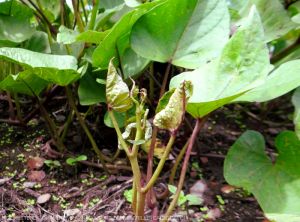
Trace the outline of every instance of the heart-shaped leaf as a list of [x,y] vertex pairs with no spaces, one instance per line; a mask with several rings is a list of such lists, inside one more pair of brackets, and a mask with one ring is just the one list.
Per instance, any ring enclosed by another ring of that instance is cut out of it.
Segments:
[[290,61],[283,64],[278,68],[268,75],[264,82],[252,90],[249,91],[240,97],[236,98],[235,101],[261,102],[267,101],[278,97],[287,93],[292,90],[296,88],[300,85],[300,74],[299,76],[300,68],[300,60],[293,60],[295,61]]
[[98,76],[91,72],[87,72],[80,80],[80,84],[78,90],[79,100],[81,105],[91,105],[96,104],[102,102],[106,102],[105,89],[105,84],[101,84],[96,81],[96,80]]
[[140,56],[131,49],[129,39],[129,33],[120,38],[117,42],[118,51],[120,56],[120,64],[124,75],[124,79],[128,79],[129,77],[133,78],[136,74],[138,74],[146,68],[146,67],[150,62],[150,60],[142,57]]
[[181,81],[188,80],[192,82],[195,87],[193,95],[190,99],[187,107],[187,111],[196,118],[202,117],[216,109],[230,102],[240,96],[248,90],[252,89],[265,79],[268,73],[271,68],[267,46],[264,42],[264,34],[262,25],[258,14],[254,6],[247,19],[225,46],[221,54],[220,58],[210,63],[203,65],[199,68],[191,72],[186,72],[172,78],[170,85],[171,88],[179,85]]
[[20,65],[25,71],[13,76],[11,75],[7,76],[0,84],[0,89],[22,93],[32,95],[32,91],[38,94],[47,84],[47,82],[65,86],[75,81],[80,77],[76,70],[77,70],[77,61],[74,57],[70,56],[66,56],[54,55],[39,53],[19,48],[8,48],[4,47],[0,49],[0,58],[7,61]]
[[237,140],[231,148],[225,160],[224,169],[224,174],[226,181],[235,186],[243,187],[254,194],[260,205],[269,218],[278,222],[293,222],[300,221],[300,164],[299,160],[300,156],[300,142],[295,133],[289,131],[281,133],[276,139],[276,145],[279,155],[274,165],[265,152],[265,142],[263,137],[260,133],[253,131],[247,131]]
[[0,44],[4,41],[19,43],[24,41],[28,39],[32,36],[35,31],[35,29],[31,24],[30,20],[33,16],[33,11],[29,8],[16,1],[11,0],[11,1],[0,2]]
[[[275,39],[277,39],[284,35],[298,26],[292,22],[287,10],[285,10],[283,5],[282,5],[281,1],[277,0],[245,0],[241,1],[237,0],[230,0],[231,4],[230,7],[234,9],[242,18],[247,15],[252,5],[255,5],[261,17],[265,32],[265,42],[269,42]],[[239,21],[239,23],[243,21]]]
[[169,0],[165,3],[160,5],[151,10],[140,18],[135,24],[132,29],[131,36],[131,41],[133,49],[141,56],[159,62],[170,62],[175,65],[187,68],[196,68],[208,61],[218,56],[229,37],[229,15],[226,2],[225,0]]
[[93,65],[101,68],[102,69],[107,69],[109,64],[110,59],[114,57],[118,58],[117,42],[119,38],[126,34],[130,32],[133,25],[137,20],[140,17],[155,6],[160,4],[166,0],[160,0],[144,4],[136,8],[125,15],[114,25],[110,32],[103,40],[95,50],[93,54]]

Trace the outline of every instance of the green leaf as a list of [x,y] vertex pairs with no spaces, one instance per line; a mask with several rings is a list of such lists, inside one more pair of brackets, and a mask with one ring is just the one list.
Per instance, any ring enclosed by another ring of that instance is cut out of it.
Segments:
[[294,117],[295,131],[299,139],[300,139],[300,87],[298,87],[295,91],[292,98],[292,102],[295,108]]
[[72,166],[75,166],[78,162],[87,160],[87,156],[83,155],[80,155],[80,156],[72,158],[68,158],[66,161],[66,163]]
[[30,69],[25,71],[21,72],[16,75],[8,75],[4,80],[0,82],[0,90],[3,90],[14,93],[19,93],[28,95],[33,96],[32,91],[33,91],[35,95],[39,95],[43,90],[43,89],[50,83],[40,78],[32,73]]
[[19,48],[4,48],[0,48],[0,58],[17,64],[21,66],[28,71],[26,72],[27,74],[31,73],[49,82],[57,84],[63,86],[67,85],[73,82],[79,78],[79,73],[77,73],[77,61],[74,57],[70,56],[51,55],[47,54],[39,53]]
[[278,97],[287,93],[292,90],[296,88],[300,85],[300,74],[299,76],[300,68],[300,60],[293,60],[295,61],[290,61],[283,64],[278,68],[268,75],[264,82],[252,90],[249,91],[240,97],[236,98],[235,101],[259,102],[267,101]]
[[158,105],[157,105],[155,113],[158,113],[166,107],[169,101],[171,96],[174,94],[175,90],[175,88],[174,88],[172,89],[171,89],[165,93],[164,94],[160,99]]
[[129,95],[129,89],[125,82],[123,82],[122,78],[118,74],[116,69],[113,64],[113,59],[112,59],[109,66],[106,83],[106,98],[108,106],[112,109],[118,112],[124,112],[131,108],[132,106],[132,101]]
[[[185,82],[181,83],[179,87],[175,89],[175,90],[171,96],[166,106],[155,115],[153,122],[154,125],[161,129],[166,129],[170,131],[174,131],[177,130],[181,123],[184,115],[185,114],[186,106],[188,100],[192,94],[193,89],[193,85],[188,81],[183,81]],[[160,108],[164,105],[159,105]]]
[[100,32],[91,30],[87,30],[87,31],[81,33],[77,35],[76,40],[78,42],[94,43],[97,44],[101,43],[104,38],[109,34],[110,30],[108,30],[104,32]]
[[85,155],[81,155],[77,157],[76,156],[76,161],[83,161],[87,160],[87,156]]
[[[56,20],[60,14],[60,0],[50,0],[52,1],[46,0],[39,0],[40,5],[41,5],[44,12],[46,16],[49,20],[49,21],[54,22],[55,18]],[[35,0],[36,2],[38,1],[36,0]]]
[[203,202],[203,200],[199,197],[197,195],[189,194],[185,196],[187,197],[186,198],[190,206],[197,205],[201,205]]
[[105,85],[101,84],[99,84],[96,80],[97,77],[91,73],[86,73],[83,78],[80,79],[79,84],[78,92],[80,104],[83,105],[93,105],[102,102],[106,102],[105,89],[106,89]]
[[178,188],[174,186],[169,184],[168,187],[169,191],[173,194],[175,194],[177,189]]
[[297,25],[291,21],[291,19],[287,12],[284,8],[280,0],[249,0],[245,1],[239,1],[238,6],[239,4],[239,13],[241,17],[247,15],[252,5],[255,5],[261,17],[264,29],[266,34],[265,37],[265,42],[269,42],[275,39],[277,39],[284,35],[293,29],[297,27]]
[[[113,111],[114,115],[119,127],[122,128],[126,125],[126,114],[125,112],[121,113]],[[114,126],[112,122],[108,113],[107,111],[104,116],[104,121],[105,125],[111,128],[114,128]]]
[[25,48],[31,51],[39,52],[44,53],[51,53],[51,49],[50,47],[47,33],[39,31],[36,31],[28,40],[25,45]]
[[64,26],[60,26],[59,31],[59,33],[57,35],[57,42],[60,43],[67,44],[71,44],[77,41],[76,40],[76,39],[78,35],[78,32],[75,31],[71,29],[69,29]]
[[124,75],[124,79],[128,79],[129,77],[133,78],[136,75],[143,71],[150,62],[151,61],[140,56],[133,51],[130,46],[129,37],[129,33],[120,38],[117,42],[117,45],[120,58],[120,62],[122,70]]
[[5,60],[6,60],[19,64],[25,68],[54,68],[60,70],[76,70],[77,68],[77,61],[74,57],[70,56],[64,56],[52,55],[34,52],[25,49],[19,48],[10,48],[2,47],[4,48],[0,48],[0,57]]
[[117,43],[118,39],[129,32],[134,24],[138,18],[154,7],[165,1],[161,0],[160,1],[156,1],[149,3],[144,4],[131,11],[122,17],[112,28],[110,32],[103,40],[95,50],[93,56],[93,65],[101,68],[102,69],[107,69],[109,64],[110,59],[114,57],[118,59]]
[[[123,139],[129,143],[132,144],[139,145],[144,144],[151,139],[152,135],[152,127],[149,121],[146,121],[146,125],[145,130],[144,130],[140,140],[136,141],[135,142],[136,130],[136,123],[131,123],[126,126],[125,130],[122,134]],[[120,141],[118,145],[119,149],[123,149],[122,148]]]
[[170,62],[175,65],[187,68],[195,68],[200,67],[201,63],[205,63],[218,56],[227,41],[229,37],[229,14],[225,0],[168,0],[165,4],[161,4],[141,17],[133,26],[131,34],[131,41],[132,47],[140,56],[159,62]]
[[279,154],[274,164],[265,153],[265,142],[263,137],[260,133],[253,131],[247,131],[238,139],[230,149],[225,161],[224,168],[224,175],[227,182],[235,186],[242,187],[253,193],[268,218],[280,222],[293,222],[300,221],[300,170],[299,172],[300,164],[299,160],[300,156],[300,142],[295,133],[287,131],[280,134],[276,139],[275,144]]
[[12,1],[1,2],[0,5],[0,43],[6,41],[11,42],[20,43],[28,39],[32,36],[35,31],[35,29],[31,24],[30,20],[33,16],[33,12],[31,9],[16,1],[10,0]]
[[131,189],[126,190],[124,192],[124,196],[129,203],[132,203],[133,194],[133,190]]
[[133,8],[138,6],[142,4],[141,0],[125,0],[125,4],[130,7],[134,7]]
[[220,58],[207,64],[203,65],[197,69],[191,72],[186,72],[172,78],[170,85],[171,88],[178,86],[182,80],[190,80],[195,87],[193,95],[190,99],[187,108],[187,110],[193,117],[198,118],[202,117],[222,106],[229,103],[247,91],[255,87],[265,80],[266,77],[271,68],[267,46],[264,42],[264,37],[263,28],[258,14],[254,6],[247,19],[225,46],[221,54]]

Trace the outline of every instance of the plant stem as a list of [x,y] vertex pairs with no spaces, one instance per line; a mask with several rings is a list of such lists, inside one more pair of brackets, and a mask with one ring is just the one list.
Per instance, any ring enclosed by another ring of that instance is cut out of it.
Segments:
[[56,144],[58,149],[60,152],[64,152],[66,148],[65,147],[63,143],[58,134],[57,129],[57,128],[54,121],[52,120],[47,111],[41,102],[38,97],[37,98],[41,113],[42,114],[44,118],[47,123],[51,136],[54,140]]
[[80,2],[83,12],[85,20],[86,25],[88,22],[88,18],[85,7],[83,0],[80,0]]
[[17,114],[17,116],[18,120],[22,123],[23,121],[21,109],[18,95],[17,93],[14,93],[14,98]]
[[69,127],[72,122],[74,118],[74,112],[72,109],[68,116],[67,120],[64,126],[64,129],[61,135],[61,139],[63,142],[67,134]]
[[90,30],[94,30],[96,18],[97,14],[100,1],[101,0],[94,0],[94,3],[91,16],[90,22],[88,28]]
[[84,26],[79,13],[78,9],[77,0],[72,0],[72,2],[74,13],[75,18],[78,25],[79,30],[80,32],[84,32]]
[[7,98],[8,98],[7,100],[9,105],[9,109],[8,110],[10,119],[13,119],[14,121],[15,117],[15,113],[13,104],[12,100],[11,95],[8,91],[7,93]]
[[108,170],[105,165],[105,160],[111,161],[110,160],[110,159],[103,154],[102,153],[98,147],[95,141],[86,124],[82,118],[79,112],[73,99],[73,96],[70,88],[67,85],[66,90],[66,94],[71,108],[75,113],[81,126],[86,134],[91,144],[93,149],[97,155],[107,174],[108,172]]
[[138,221],[142,221],[142,219],[144,215],[144,209],[145,197],[141,191],[142,186],[141,185],[141,174],[139,166],[137,159],[137,155],[133,155],[135,156],[129,156],[129,158],[132,169],[134,179],[133,180],[133,184],[134,182],[137,190],[137,199],[135,213],[137,219],[135,220]]
[[127,144],[124,140],[122,136],[122,134],[117,122],[114,115],[112,110],[109,107],[108,109],[108,113],[109,115],[115,130],[117,134],[118,139],[122,147],[125,151],[127,155],[127,156],[131,156],[131,153]]
[[172,168],[169,179],[169,184],[174,184],[174,180],[177,169],[182,159],[183,158],[186,151],[187,147],[189,143],[189,139],[185,144],[183,148],[182,148],[175,161],[175,163]]
[[169,75],[171,68],[171,63],[168,63],[164,76],[163,82],[161,88],[160,93],[160,97],[158,98],[161,98],[165,92],[166,86],[168,81]]
[[300,36],[295,42],[288,47],[283,50],[279,53],[273,56],[272,55],[271,62],[273,64],[274,64],[278,62],[282,59],[284,58],[293,52],[300,47]]
[[181,172],[179,181],[176,192],[174,195],[170,205],[167,210],[166,214],[163,217],[162,222],[167,222],[174,209],[177,204],[178,199],[180,195],[180,193],[183,187],[184,182],[187,169],[189,160],[193,146],[197,137],[197,136],[202,124],[201,125],[202,120],[201,119],[197,119],[196,124],[193,131],[190,139],[189,142],[184,160]]
[[154,97],[154,77],[153,79],[154,73],[154,66],[153,61],[150,65],[150,71],[149,86],[149,91],[150,89],[149,97],[150,101],[153,101]]
[[37,0],[37,2],[38,6],[36,6],[34,2],[32,0],[28,0],[29,3],[33,6],[43,19],[48,26],[48,27],[51,31],[53,34],[57,34],[57,29],[56,31],[55,27],[53,27],[51,23],[45,15],[45,12],[44,14],[43,9],[41,5],[39,0]]
[[162,170],[166,160],[169,155],[170,152],[172,148],[176,138],[176,134],[174,133],[172,133],[167,145],[163,154],[162,158],[161,158],[159,163],[154,173],[151,178],[147,184],[143,189],[142,187],[142,192],[145,193],[152,187],[158,178]]
[[132,211],[135,212],[137,205],[137,189],[135,181],[133,179],[132,191],[133,189],[132,204]]
[[138,148],[140,146],[136,143],[141,139],[143,132],[141,124],[142,115],[141,110],[139,106],[140,105],[136,105],[136,132],[135,141],[132,148],[132,152],[131,155],[136,156],[138,152]]
[[61,21],[61,25],[65,25],[64,14],[65,16],[65,11],[64,4],[65,0],[60,0],[60,11]]
[[[147,170],[146,183],[148,183],[152,176],[153,170],[153,160],[154,152],[156,141],[158,129],[155,125],[153,128],[153,129],[150,147],[149,150],[147,157],[148,162],[147,166]],[[171,63],[168,63],[166,70],[165,70],[163,83],[161,87],[160,94],[160,98],[161,98],[165,91],[166,86],[168,78],[171,68]],[[150,189],[150,191],[147,195],[148,204],[150,204],[152,199],[153,192]],[[150,76],[153,77],[152,79],[153,81],[154,77],[153,73],[152,74],[153,76],[151,76],[151,74],[150,72]],[[150,69],[151,72],[153,72],[155,70]]]

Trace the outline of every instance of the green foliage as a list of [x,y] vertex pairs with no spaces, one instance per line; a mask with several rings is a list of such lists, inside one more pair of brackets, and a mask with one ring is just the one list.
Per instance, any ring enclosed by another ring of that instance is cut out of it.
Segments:
[[87,156],[85,155],[79,155],[81,156],[73,157],[71,159],[71,157],[66,160],[66,163],[72,166],[76,166],[74,165],[78,164],[78,162],[87,160]]
[[[78,105],[95,106],[98,113],[89,117],[104,117],[104,125],[115,128],[118,138],[119,146],[124,149],[131,163],[135,186],[143,173],[139,167],[138,156],[140,148],[149,151],[152,135],[152,126],[147,118],[152,118],[153,109],[149,112],[147,104],[154,108],[155,101],[148,101],[146,89],[137,89],[134,80],[131,91],[127,85],[131,78],[143,77],[137,81],[143,87],[147,86],[149,76],[154,79],[150,79],[151,100],[157,88],[152,83],[161,80],[161,66],[156,63],[168,63],[170,72],[165,74],[172,77],[169,91],[162,96],[156,108],[153,124],[161,129],[165,129],[171,132],[170,140],[163,148],[158,146],[159,140],[154,145],[154,153],[159,151],[160,161],[149,186],[146,191],[152,187],[159,175],[176,138],[175,132],[181,124],[186,111],[199,120],[224,105],[235,102],[265,102],[276,98],[300,86],[299,20],[300,4],[294,2],[287,11],[279,0],[159,0],[153,1],[131,0],[116,0],[82,1],[76,7],[71,9],[65,4],[61,11],[61,1],[34,0],[28,1],[9,0],[0,3],[0,90],[40,97],[43,102],[54,85],[65,86],[71,114],[64,126],[69,126],[74,114],[85,132],[103,167],[111,159],[100,152],[85,120],[77,109]],[[297,158],[299,158],[299,142],[293,132],[285,132],[279,135],[276,141],[279,156],[274,166],[265,154],[263,140],[260,134],[247,131],[232,147],[225,162],[225,175],[227,180],[235,185],[244,187],[253,193],[268,216],[279,221],[299,221],[299,178]],[[45,110],[44,114],[53,140],[58,148],[63,147],[62,143],[68,128],[62,133],[58,132],[57,127]],[[294,124],[299,137],[300,113],[299,87],[293,95],[292,101],[295,107]],[[195,196],[180,192],[178,205],[182,205],[188,201],[190,205],[198,205],[202,202]],[[77,157],[67,159],[67,164],[74,165],[87,158],[84,154]],[[61,165],[55,160],[46,160],[45,164],[52,168]],[[124,194],[130,203],[132,200],[132,190],[127,190]],[[175,193],[177,188],[169,186],[170,191]],[[137,196],[142,197],[141,191],[137,188]],[[14,97],[15,107],[20,106]],[[221,205],[223,200],[217,196]],[[77,92],[79,99],[73,93]]]
[[258,14],[255,8],[253,8],[247,19],[225,46],[219,58],[213,62],[203,65],[194,71],[182,73],[172,78],[170,85],[170,87],[177,87],[181,81],[188,80],[192,82],[195,87],[193,95],[190,99],[186,110],[195,118],[202,117],[225,104],[229,103],[247,91],[253,88],[261,81],[265,79],[270,69],[269,58],[267,47],[264,42],[263,28]]
[[[110,59],[114,57],[118,59],[119,51],[117,46],[117,42],[125,35],[130,32],[132,27],[136,20],[148,11],[159,4],[161,4],[162,0],[144,4],[132,11],[123,16],[113,27],[110,32],[103,40],[95,50],[93,56],[93,65],[101,68],[102,69],[107,69],[109,64]],[[127,64],[130,66],[131,64]]]
[[10,75],[5,78],[0,84],[0,89],[19,93],[23,93],[27,94],[32,95],[32,90],[35,94],[39,94],[49,83],[54,83],[63,86],[67,85],[75,81],[79,78],[79,74],[77,72],[77,61],[74,57],[70,56],[49,55],[47,54],[39,53],[27,50],[26,49],[10,48],[2,47],[4,48],[0,48],[0,58],[4,60],[8,61],[21,66],[25,70],[15,75]]
[[30,38],[35,32],[35,28],[31,24],[30,20],[33,16],[33,11],[27,7],[16,1],[11,0],[9,1],[1,2],[0,5],[0,46],[10,43],[20,43]]
[[278,97],[294,89],[300,85],[300,77],[299,73],[300,69],[300,60],[294,60],[285,63],[280,66],[268,75],[264,82],[260,84],[254,89],[247,92],[240,97],[234,100],[236,101],[260,102],[267,101]]
[[51,169],[58,168],[62,167],[61,166],[60,162],[56,160],[45,160],[44,163],[46,165]]
[[127,202],[132,203],[133,194],[133,190],[132,189],[128,189],[124,191],[124,197],[126,198]]
[[[195,205],[201,205],[203,201],[203,200],[198,197],[198,196],[191,194],[185,195],[183,191],[181,191],[180,194],[178,202],[178,206],[181,206],[187,202],[190,206]],[[169,191],[173,194],[175,194],[177,189],[176,187],[172,185],[168,185],[168,187]],[[170,197],[173,198],[173,196]]]
[[[170,62],[175,65],[187,68],[197,68],[203,63],[209,61],[217,56],[220,52],[228,39],[229,33],[229,14],[227,9],[225,0],[169,0],[165,3],[160,5],[151,10],[139,18],[132,28],[131,37],[132,48],[140,55],[149,59],[160,62]],[[176,15],[180,15],[180,20]]]
[[279,154],[274,164],[265,153],[265,143],[263,137],[260,133],[253,131],[247,131],[237,140],[231,148],[225,160],[224,167],[224,175],[226,180],[233,185],[243,187],[253,193],[264,211],[269,218],[279,222],[294,221],[300,220],[300,216],[299,212],[300,206],[300,173],[299,169],[300,147],[300,142],[294,132],[282,132],[276,139],[275,144]]

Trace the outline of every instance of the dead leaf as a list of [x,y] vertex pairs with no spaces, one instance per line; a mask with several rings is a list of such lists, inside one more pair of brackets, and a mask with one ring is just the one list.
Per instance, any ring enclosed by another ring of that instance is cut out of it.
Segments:
[[37,170],[41,168],[44,164],[45,159],[40,157],[30,157],[27,162],[28,168],[31,170]]
[[35,181],[38,182],[42,181],[45,177],[46,176],[45,172],[41,170],[42,171],[30,171],[28,175],[28,179],[31,181]]
[[52,196],[48,193],[40,195],[37,199],[37,203],[39,204],[43,204],[49,201],[51,197]]
[[230,185],[225,185],[221,188],[221,192],[227,194],[228,194],[234,191],[235,189],[235,187]]

